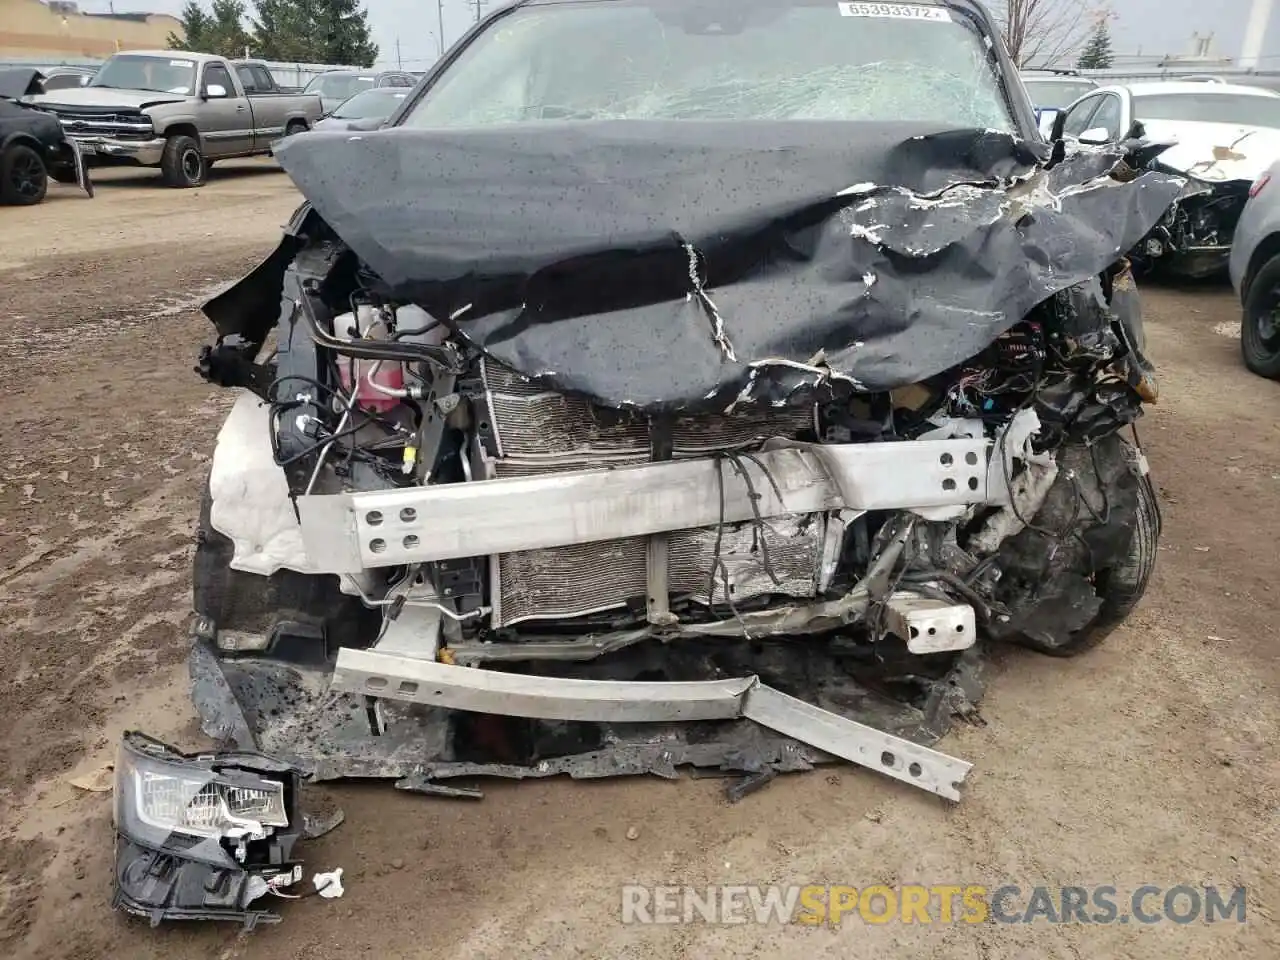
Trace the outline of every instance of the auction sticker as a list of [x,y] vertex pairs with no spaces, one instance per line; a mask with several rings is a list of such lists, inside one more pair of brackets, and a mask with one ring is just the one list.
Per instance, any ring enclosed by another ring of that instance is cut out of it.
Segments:
[[889,18],[945,22],[952,22],[951,14],[945,7],[929,5],[868,2],[842,2],[837,5],[843,17]]

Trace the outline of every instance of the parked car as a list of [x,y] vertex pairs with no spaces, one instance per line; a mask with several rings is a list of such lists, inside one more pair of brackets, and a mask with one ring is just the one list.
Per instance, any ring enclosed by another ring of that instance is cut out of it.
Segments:
[[51,92],[31,99],[39,106],[56,114],[67,134],[76,141],[89,164],[158,167],[166,184],[175,187],[197,187],[205,182],[211,163],[221,159],[270,154],[273,143],[283,137],[309,129],[322,113],[319,97],[307,94],[289,95],[276,92],[269,72],[261,78],[261,86],[247,94],[233,64],[222,57],[174,50],[118,53],[107,60],[86,87]]
[[1046,137],[1050,135],[1056,115],[1065,107],[1097,87],[1097,83],[1091,79],[1069,73],[1036,73],[1024,72],[1021,77],[1033,104],[1039,129]]
[[[1029,152],[1036,119],[993,18],[974,0],[928,5],[558,0],[516,3],[487,15],[417,87],[386,127],[356,136],[314,134],[286,139],[276,156],[306,201],[262,264],[204,307],[219,337],[198,358],[208,380],[240,392],[215,443],[194,552],[193,694],[206,733],[237,751],[225,761],[154,755],[117,765],[117,902],[143,915],[260,918],[248,895],[293,864],[292,776],[390,778],[406,789],[457,794],[450,777],[662,774],[690,765],[769,776],[838,757],[954,800],[970,765],[930,748],[956,715],[971,714],[988,645],[1013,641],[1061,658],[1096,646],[1139,603],[1156,559],[1160,517],[1145,461],[1128,427],[1156,395],[1133,281],[1124,256],[1180,191],[1180,179],[1154,170],[1127,176],[1124,148]],[[147,803],[135,782],[166,798],[222,769],[238,776],[229,813],[205,825],[200,851],[183,839],[184,804]],[[155,882],[156,849],[174,869]],[[253,773],[235,763],[258,750]]]
[[325,115],[329,115],[343,103],[360,91],[385,87],[413,88],[419,79],[406,71],[386,71],[382,72],[349,70],[334,70],[322,73],[313,78],[304,88],[304,92],[320,95]]
[[31,205],[41,202],[46,196],[50,177],[60,182],[78,184],[89,196],[93,196],[93,188],[76,144],[65,135],[56,117],[23,101],[42,91],[40,72],[30,68],[0,70],[0,204]]
[[247,95],[287,94],[291,95],[301,93],[301,87],[280,85],[272,73],[269,65],[266,61],[254,59],[241,59],[231,61]]
[[47,92],[53,90],[81,87],[87,85],[97,71],[98,67],[59,66],[42,70],[43,76],[43,90]]
[[1057,118],[1054,131],[1087,144],[1109,144],[1136,135],[1171,144],[1153,161],[1161,168],[1187,177],[1190,181],[1182,196],[1133,253],[1139,264],[1158,265],[1178,274],[1194,277],[1217,275],[1227,268],[1233,234],[1251,185],[1280,153],[1280,94],[1258,87],[1220,83],[1192,82],[1160,82],[1100,87],[1074,102]]
[[315,130],[347,130],[358,131],[378,129],[408,97],[408,90],[393,88],[376,88],[357,93],[315,124]]
[[1280,379],[1280,157],[1251,185],[1249,196],[1236,226],[1230,260],[1230,277],[1242,304],[1241,345],[1244,362],[1253,373],[1272,379]]

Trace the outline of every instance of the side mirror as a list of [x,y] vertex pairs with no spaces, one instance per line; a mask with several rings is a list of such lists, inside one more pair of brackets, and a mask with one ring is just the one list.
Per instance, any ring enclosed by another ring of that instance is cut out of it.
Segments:
[[221,98],[226,98],[228,95],[227,89],[222,85],[218,84],[207,84],[205,88],[205,97],[210,99]]
[[1092,145],[1102,145],[1107,143],[1112,139],[1109,133],[1105,128],[1099,127],[1095,127],[1085,131],[1078,138],[1081,143]]

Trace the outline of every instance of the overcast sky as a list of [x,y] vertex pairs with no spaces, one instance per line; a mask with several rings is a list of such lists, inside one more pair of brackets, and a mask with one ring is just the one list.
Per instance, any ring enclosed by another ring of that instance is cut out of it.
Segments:
[[[1109,0],[1116,17],[1111,26],[1115,53],[1152,55],[1189,53],[1192,33],[1213,34],[1216,53],[1238,57],[1252,0]],[[425,69],[435,58],[438,46],[437,5],[433,0],[364,0],[370,13],[374,39],[380,47],[379,65],[395,66],[397,39],[404,68]],[[475,18],[474,5],[462,0],[443,0],[445,44],[455,40]],[[1260,67],[1280,70],[1280,15],[1273,15],[1271,28],[1267,32]],[[116,11],[141,10],[178,13],[185,0],[115,0]],[[106,12],[109,0],[81,0],[81,9],[94,12]],[[506,0],[488,0],[496,6]],[[994,8],[999,0],[988,4]]]

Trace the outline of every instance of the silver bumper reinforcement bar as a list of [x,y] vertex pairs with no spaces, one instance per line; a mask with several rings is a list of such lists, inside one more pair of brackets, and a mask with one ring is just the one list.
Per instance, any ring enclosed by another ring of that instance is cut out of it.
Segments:
[[623,682],[541,677],[484,670],[400,655],[345,648],[339,651],[332,682],[334,690],[445,708],[527,718],[606,722],[667,722],[745,718],[818,749],[954,801],[961,800],[959,789],[972,764],[829,712],[762,684],[757,677],[695,682]]
[[726,462],[710,457],[659,462],[618,468],[386,490],[298,497],[297,504],[302,537],[310,563],[316,572],[353,573],[366,569],[596,542],[786,515],[834,510],[919,510],[1005,501],[1002,467],[987,439],[959,437],[950,439],[829,445],[776,441],[758,453]]

